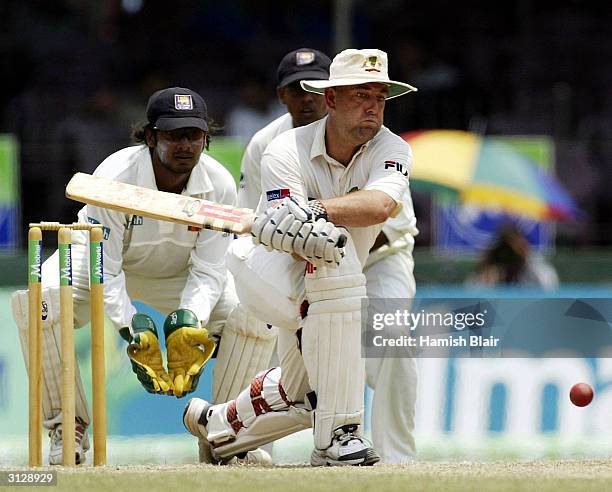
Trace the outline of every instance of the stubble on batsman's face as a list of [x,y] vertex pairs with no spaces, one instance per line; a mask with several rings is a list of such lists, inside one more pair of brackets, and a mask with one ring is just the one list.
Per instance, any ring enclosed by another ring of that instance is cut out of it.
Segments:
[[346,139],[356,146],[362,145],[374,137],[378,132],[383,124],[385,103],[389,90],[387,84],[377,83],[369,83],[351,86],[336,86],[326,95],[328,103],[330,115],[337,130]]
[[177,130],[167,131],[156,131],[156,137],[152,142],[147,144],[153,151],[153,157],[154,165],[159,165],[171,174],[180,175],[189,174],[197,164],[205,144],[205,132],[196,128],[182,128]]

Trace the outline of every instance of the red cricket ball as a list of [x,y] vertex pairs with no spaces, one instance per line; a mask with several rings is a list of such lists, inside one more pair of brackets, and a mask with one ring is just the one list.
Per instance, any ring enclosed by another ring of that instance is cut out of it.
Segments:
[[592,402],[594,394],[593,390],[589,384],[585,383],[576,383],[570,390],[569,397],[572,403],[578,407],[582,407],[586,406]]

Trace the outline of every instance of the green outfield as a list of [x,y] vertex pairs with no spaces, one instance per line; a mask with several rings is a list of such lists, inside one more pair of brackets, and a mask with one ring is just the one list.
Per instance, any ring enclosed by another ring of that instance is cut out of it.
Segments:
[[474,490],[560,492],[577,490],[584,491],[596,491],[609,490],[612,483],[612,460],[600,461],[545,461],[478,463],[418,463],[412,465],[314,469],[309,467],[278,467],[274,468],[201,466],[191,465],[164,467],[156,466],[91,468],[83,467],[72,470],[58,469],[58,483],[52,490],[86,490],[90,492],[105,490],[155,491],[159,490],[168,491],[173,490],[274,492],[301,491],[333,491],[342,492],[399,490],[439,491]]

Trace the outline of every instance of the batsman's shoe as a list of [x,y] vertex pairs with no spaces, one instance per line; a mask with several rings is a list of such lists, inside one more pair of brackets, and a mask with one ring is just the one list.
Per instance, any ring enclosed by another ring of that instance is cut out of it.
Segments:
[[203,438],[198,438],[199,452],[199,463],[235,466],[272,466],[273,463],[272,458],[266,451],[260,448],[243,453],[233,457],[225,458],[218,457],[214,452],[212,446],[208,440]]
[[245,453],[241,453],[225,464],[243,466],[249,465],[253,466],[272,466],[273,463],[270,454],[263,449],[257,447],[257,449],[249,451]]
[[212,405],[208,402],[199,398],[191,398],[185,407],[183,414],[183,423],[188,432],[200,439],[206,439],[207,435],[206,424],[207,426],[207,412]]
[[[63,461],[62,446],[62,425],[59,424],[49,431],[50,440],[49,463],[51,465],[61,465]],[[90,447],[89,439],[85,426],[79,421],[77,421],[75,427],[75,461],[76,465],[85,463],[85,453]]]
[[311,453],[311,466],[344,466],[348,465],[357,466],[370,466],[380,461],[380,457],[365,439],[355,434],[358,427],[357,425],[345,425],[335,430],[330,447],[324,450],[316,449]]

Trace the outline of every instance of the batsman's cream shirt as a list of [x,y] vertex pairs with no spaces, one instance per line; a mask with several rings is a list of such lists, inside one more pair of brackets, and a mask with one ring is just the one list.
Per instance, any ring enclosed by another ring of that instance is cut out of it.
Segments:
[[[79,211],[79,220],[100,223],[104,226],[104,257],[105,307],[107,314],[118,327],[128,326],[135,311],[127,292],[126,283],[132,277],[141,284],[149,282],[157,288],[170,279],[184,279],[178,307],[192,310],[204,325],[208,322],[211,312],[225,288],[226,274],[224,256],[231,239],[230,235],[208,230],[190,231],[187,226],[124,213],[88,205]],[[150,153],[146,146],[141,145],[122,149],[106,158],[95,171],[94,175],[151,189],[157,189]],[[234,206],[236,198],[235,182],[229,172],[218,162],[209,156],[202,154],[182,194]],[[83,233],[81,240],[88,241]]]
[[[412,153],[408,143],[384,127],[369,141],[362,145],[346,167],[328,155],[325,146],[325,128],[327,117],[308,125],[286,131],[275,138],[267,147],[263,155],[261,166],[262,197],[258,209],[259,213],[277,201],[291,195],[303,204],[312,199],[324,199],[342,196],[356,190],[376,190],[384,192],[398,203],[403,202],[408,194],[408,178],[412,162]],[[370,249],[383,226],[383,223],[365,227],[352,227],[348,229],[354,241],[359,259],[364,266]],[[406,213],[415,216],[411,210]]]

